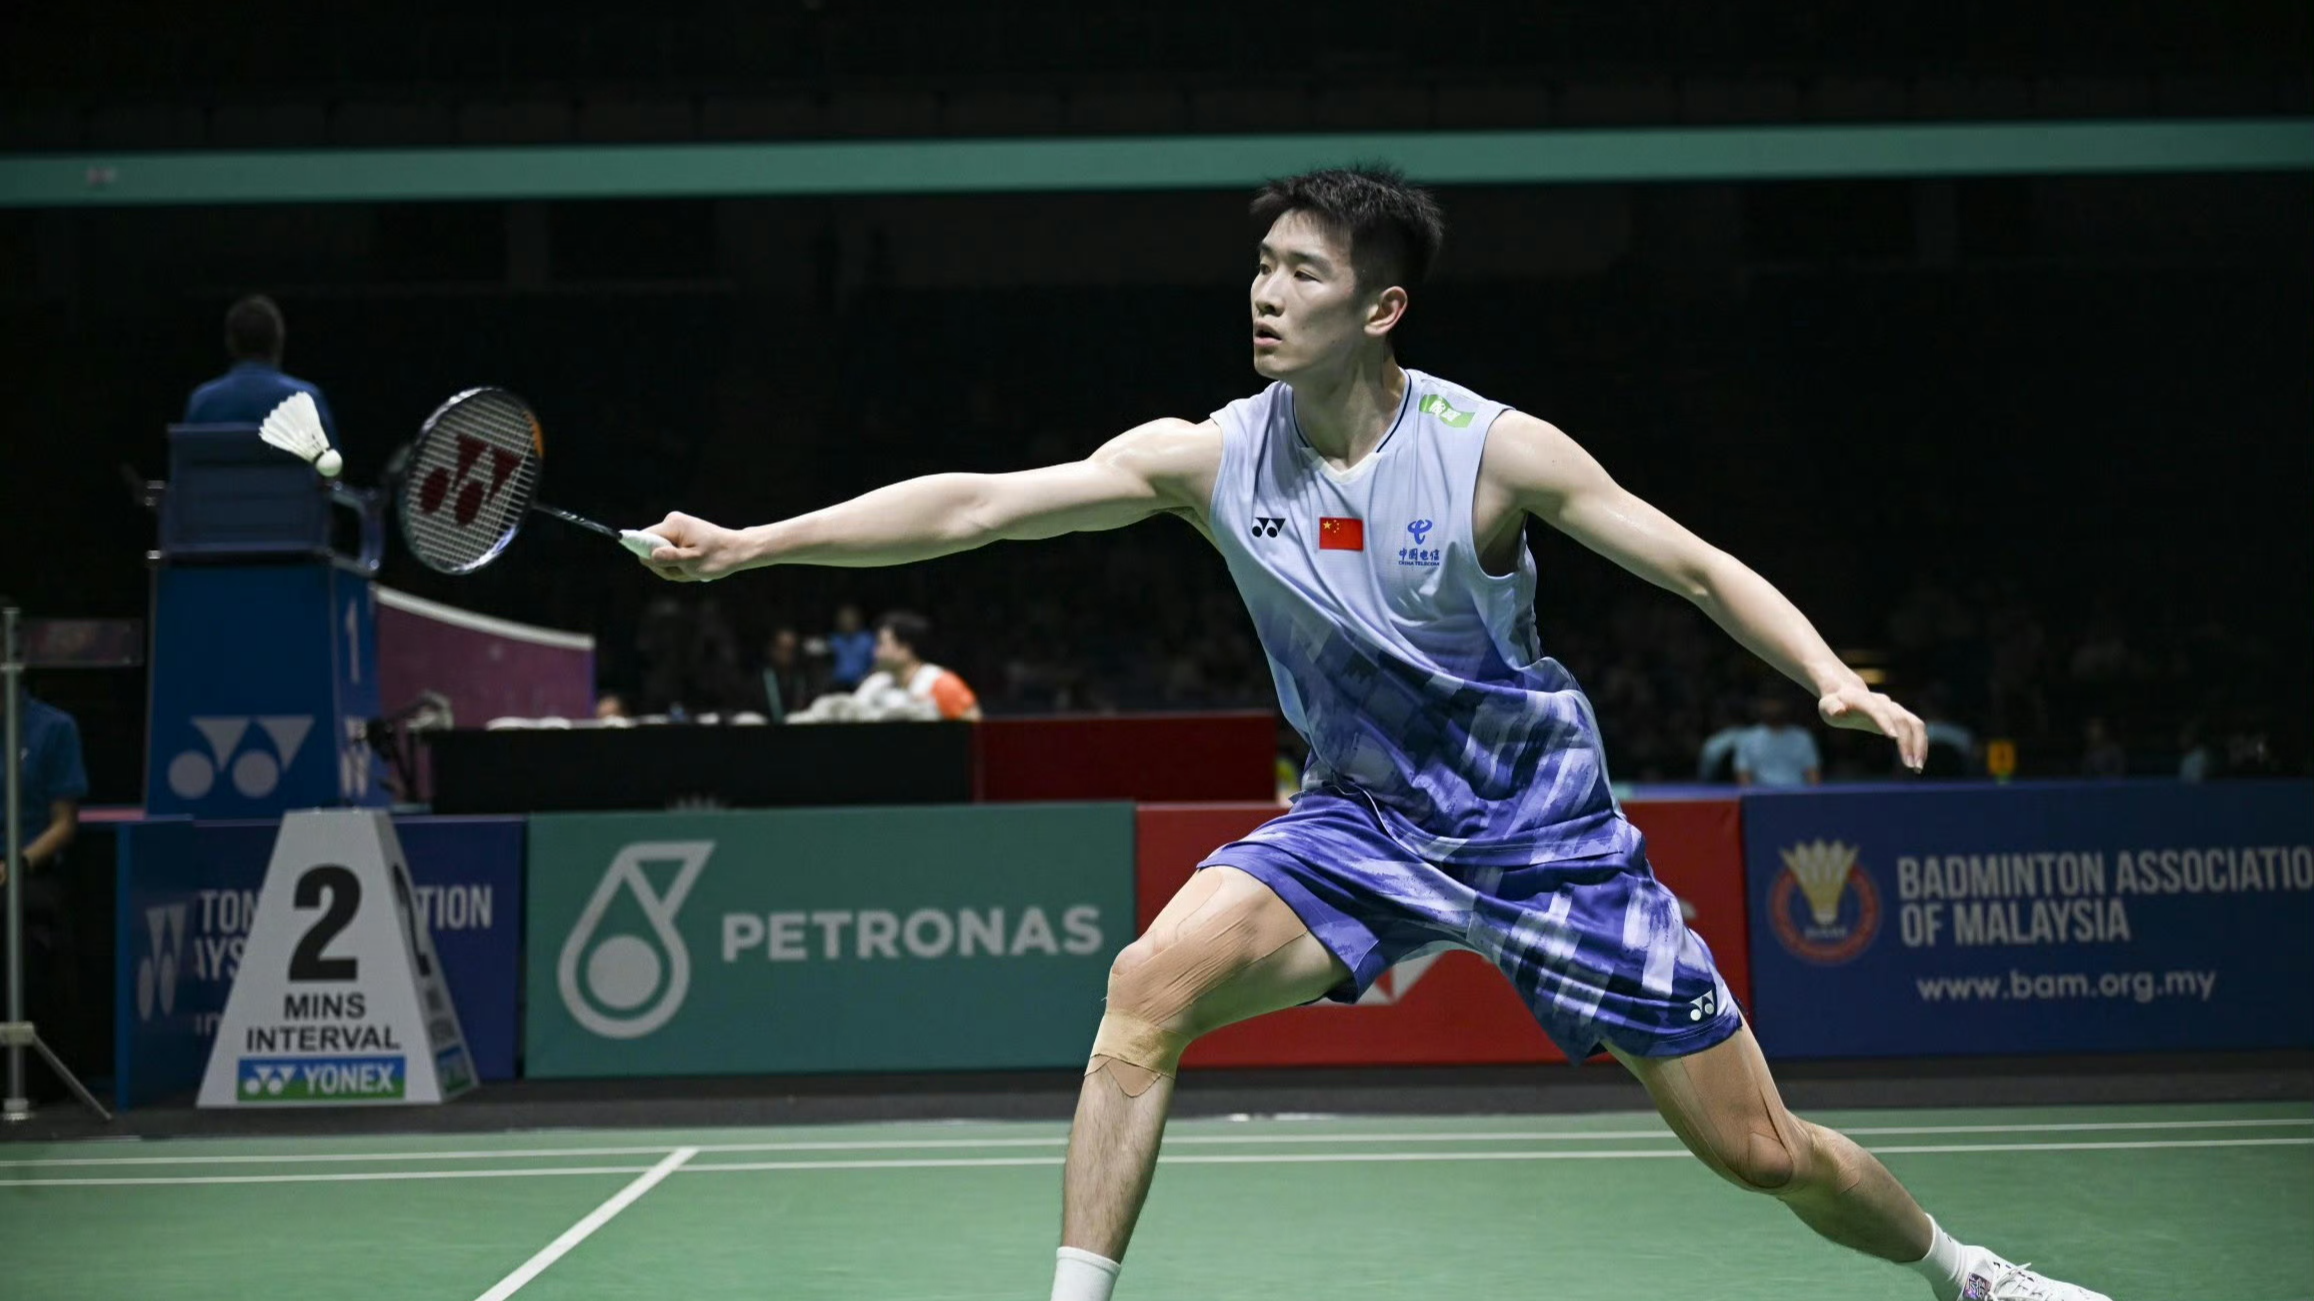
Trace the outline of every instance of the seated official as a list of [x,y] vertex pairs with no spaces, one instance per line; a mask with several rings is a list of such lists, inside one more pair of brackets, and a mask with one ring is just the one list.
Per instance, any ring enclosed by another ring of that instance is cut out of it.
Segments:
[[342,448],[333,414],[319,387],[308,381],[291,376],[281,370],[286,325],[278,306],[268,297],[253,294],[232,304],[225,321],[226,348],[233,364],[226,374],[195,389],[188,400],[183,423],[258,424],[283,400],[297,391],[311,394],[332,445]]

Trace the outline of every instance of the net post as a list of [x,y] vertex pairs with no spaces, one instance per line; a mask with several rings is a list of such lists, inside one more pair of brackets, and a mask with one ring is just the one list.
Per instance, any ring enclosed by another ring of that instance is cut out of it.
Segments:
[[[23,1024],[23,943],[21,905],[23,865],[20,849],[22,840],[21,777],[21,676],[23,667],[19,641],[19,609],[12,604],[0,611],[0,700],[4,708],[5,782],[5,931],[7,954],[6,987],[6,1022],[12,1026]],[[23,1120],[30,1114],[24,1075],[24,1045],[12,1034],[6,1045],[6,1095],[0,1103],[0,1119]]]

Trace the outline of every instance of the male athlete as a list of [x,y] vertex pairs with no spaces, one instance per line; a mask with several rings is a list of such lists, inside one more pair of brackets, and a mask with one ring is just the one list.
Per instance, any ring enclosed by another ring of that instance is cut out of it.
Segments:
[[1476,950],[1504,971],[1544,1030],[1576,1062],[1604,1046],[1638,1077],[1683,1143],[1729,1182],[1779,1199],[1822,1237],[1919,1272],[1942,1301],[2108,1301],[1949,1238],[1876,1159],[1844,1136],[1790,1115],[1702,940],[1688,931],[1611,793],[1598,728],[1580,687],[1538,644],[1525,520],[1531,515],[1701,608],[1740,643],[1813,693],[1826,723],[1890,736],[1908,767],[1924,762],[1924,725],[1845,668],[1801,613],[1761,577],[1624,489],[1557,427],[1396,362],[1390,338],[1444,236],[1437,205],[1393,172],[1326,170],[1267,184],[1251,206],[1262,237],[1250,296],[1253,363],[1269,387],[1198,422],[1162,418],[1119,435],[1081,462],[1003,475],[945,474],[912,479],[794,519],[736,531],[674,513],[656,530],[670,541],[646,561],[666,578],[695,581],[770,564],[897,565],[1006,541],[1116,528],[1162,513],[1184,517],[1221,551],[1253,617],[1287,717],[1312,749],[1302,791],[1289,812],[1214,853],[1114,965],[1069,1144],[1053,1301],[1107,1301],[1149,1186],[1182,1052],[1202,1032],[1319,998],[1353,1001],[1397,960],[1447,946]]

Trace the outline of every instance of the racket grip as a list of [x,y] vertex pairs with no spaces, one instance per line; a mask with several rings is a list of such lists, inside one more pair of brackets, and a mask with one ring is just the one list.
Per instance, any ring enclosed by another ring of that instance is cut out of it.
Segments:
[[666,539],[650,532],[630,529],[621,531],[619,538],[621,544],[642,559],[649,560],[659,546],[669,545]]

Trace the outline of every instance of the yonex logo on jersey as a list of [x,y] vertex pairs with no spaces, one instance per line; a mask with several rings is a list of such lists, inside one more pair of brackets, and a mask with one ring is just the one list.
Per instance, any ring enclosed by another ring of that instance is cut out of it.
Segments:
[[1692,1022],[1699,1022],[1715,1014],[1716,1010],[1716,992],[1707,992],[1701,996],[1690,1001],[1691,1007],[1688,1019]]
[[1451,427],[1461,428],[1469,426],[1475,413],[1457,410],[1442,396],[1433,394],[1423,399],[1418,409],[1422,414],[1430,416]]
[[1282,518],[1268,517],[1256,517],[1250,531],[1251,535],[1258,538],[1273,538],[1278,536],[1286,521]]

